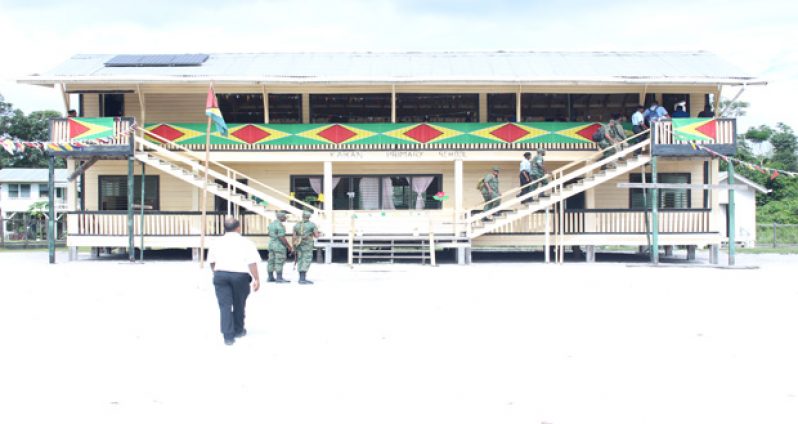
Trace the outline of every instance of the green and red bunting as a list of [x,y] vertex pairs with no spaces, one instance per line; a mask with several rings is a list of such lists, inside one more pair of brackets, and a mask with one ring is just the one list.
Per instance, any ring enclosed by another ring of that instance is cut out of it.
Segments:
[[714,141],[717,136],[717,123],[715,119],[709,118],[672,118],[673,134],[674,140],[685,141]]
[[130,126],[126,131],[115,134],[115,118],[69,118],[67,121],[68,139],[49,141],[36,141],[22,140],[5,136],[0,136],[0,146],[11,155],[23,153],[28,149],[57,152],[78,150],[88,146],[112,144],[116,139],[125,137],[136,129],[135,124]]
[[766,175],[769,175],[771,180],[773,180],[782,175],[792,177],[798,176],[798,173],[794,172],[771,168],[762,166],[757,164],[753,164],[745,161],[718,153],[708,147],[701,145],[697,145],[693,144],[694,148],[705,151],[715,157],[721,158],[727,162],[732,162],[745,167],[752,171],[759,172]]

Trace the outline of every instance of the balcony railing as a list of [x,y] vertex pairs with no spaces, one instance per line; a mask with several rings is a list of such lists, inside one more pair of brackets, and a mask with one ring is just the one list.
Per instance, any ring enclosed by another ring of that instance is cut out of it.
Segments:
[[672,155],[680,156],[691,155],[709,155],[704,151],[694,147],[699,146],[704,146],[724,155],[733,155],[736,151],[736,119],[730,118],[708,118],[704,119],[696,118],[678,118],[671,120],[664,120],[655,122],[652,127],[652,154],[665,156]]
[[[369,216],[367,211],[339,211],[335,226],[335,234],[345,234],[349,232],[373,234],[393,234],[402,233],[423,235],[432,232],[436,234],[454,234],[458,228],[462,231],[466,228],[454,222],[451,211],[441,210],[427,213],[395,212],[384,216],[378,211]],[[563,220],[563,234],[643,234],[647,232],[645,211],[592,209],[566,211]],[[127,216],[125,211],[89,211],[85,212],[68,212],[67,224],[69,236],[127,236]],[[144,235],[148,237],[199,237],[202,220],[200,212],[146,211],[144,215]],[[709,233],[711,211],[707,209],[668,209],[659,211],[659,233],[666,234]],[[495,235],[508,234],[542,234],[546,231],[545,213],[538,212],[490,232]],[[245,214],[240,217],[242,224],[242,233],[247,236],[267,236],[268,219],[254,214]],[[223,234],[224,213],[210,212],[207,216],[207,236],[218,236]],[[560,219],[556,213],[549,213],[549,232],[553,234],[560,232]],[[140,236],[140,213],[136,212],[134,219],[134,235]]]

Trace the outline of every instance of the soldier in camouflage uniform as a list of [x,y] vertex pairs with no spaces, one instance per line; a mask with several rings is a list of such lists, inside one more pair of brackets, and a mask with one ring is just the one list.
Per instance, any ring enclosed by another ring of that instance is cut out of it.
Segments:
[[294,226],[293,237],[293,243],[295,247],[300,277],[299,284],[313,284],[313,281],[307,280],[306,275],[312,261],[314,246],[314,239],[318,237],[319,233],[316,225],[309,220],[312,214],[310,211],[303,211],[303,221]]
[[[531,177],[533,181],[543,178],[546,172],[545,170],[544,163],[545,150],[541,149],[537,149],[535,158],[532,161],[532,167]],[[548,179],[543,179],[543,180],[530,186],[531,190],[534,190],[542,185],[544,186],[548,183]]]
[[268,232],[270,239],[269,245],[268,266],[268,277],[267,282],[284,283],[290,283],[290,281],[283,279],[283,268],[288,254],[293,252],[293,248],[286,239],[286,231],[283,224],[286,220],[286,212],[279,210],[276,214],[277,220],[271,222],[268,227]]
[[482,180],[480,186],[480,190],[484,200],[486,202],[483,211],[487,211],[498,206],[501,202],[497,199],[500,197],[499,186],[499,181],[498,177],[500,168],[494,165],[491,172],[485,175]]
[[[622,117],[618,112],[612,115],[611,119],[605,127],[604,125],[604,135],[603,140],[598,143],[601,150],[606,149],[603,153],[602,159],[610,156],[616,153],[622,146],[618,145],[625,139],[625,131],[622,125]],[[615,148],[607,149],[609,147],[615,145]]]

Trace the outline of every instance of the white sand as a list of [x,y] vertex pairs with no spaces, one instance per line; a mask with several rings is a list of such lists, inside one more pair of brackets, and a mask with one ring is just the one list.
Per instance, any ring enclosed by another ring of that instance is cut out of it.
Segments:
[[45,252],[0,254],[0,318],[3,340],[0,357],[0,423],[192,423],[197,422],[264,423],[670,423],[798,423],[798,267],[795,256],[744,255],[737,262],[763,264],[760,270],[736,270],[629,267],[623,264],[475,264],[469,267],[404,265],[357,266],[353,272],[343,265],[313,266],[311,275],[318,283],[313,286],[267,284],[249,299],[247,325],[250,334],[231,347],[223,345],[209,272],[190,262],[153,262],[138,266],[114,261],[84,261],[47,265]]

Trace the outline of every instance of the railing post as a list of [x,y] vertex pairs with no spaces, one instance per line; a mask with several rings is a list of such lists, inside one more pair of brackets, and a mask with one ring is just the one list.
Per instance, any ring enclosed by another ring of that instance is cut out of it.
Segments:
[[735,253],[736,245],[735,234],[736,230],[735,207],[735,198],[733,186],[735,182],[735,172],[733,163],[730,159],[728,162],[728,179],[727,181],[729,186],[728,193],[729,228],[729,240],[728,265],[731,266],[735,265]]
[[134,215],[133,211],[134,195],[134,162],[132,152],[128,159],[127,198],[128,202],[127,215],[128,250],[129,262],[135,262],[135,255],[134,248],[135,250],[134,237]]
[[50,265],[55,263],[55,195],[54,197],[55,189],[55,158],[52,153],[48,155],[48,183],[48,225],[47,230],[49,261]]
[[144,263],[143,262],[144,254],[144,239],[145,223],[144,210],[145,202],[146,172],[146,165],[143,161],[141,164],[141,185],[140,208],[140,262]]
[[772,237],[773,242],[771,243],[773,243],[772,247],[775,248],[777,247],[777,223],[774,222],[772,225],[773,225],[773,239]]
[[[656,266],[659,262],[659,239],[658,241],[659,234],[658,199],[658,190],[655,185],[652,189],[652,235],[651,260]],[[657,157],[652,155],[651,162],[652,184],[657,184]]]

